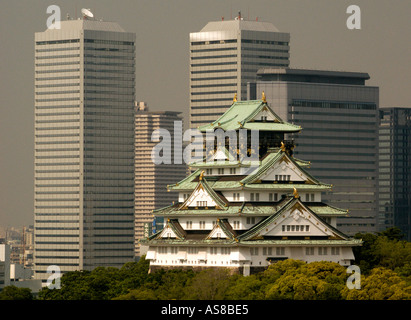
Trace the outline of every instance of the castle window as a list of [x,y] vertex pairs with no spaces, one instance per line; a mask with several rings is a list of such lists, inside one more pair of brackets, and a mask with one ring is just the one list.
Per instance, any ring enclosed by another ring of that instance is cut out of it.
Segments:
[[197,201],[197,203],[196,201],[197,207],[207,207],[207,201]]
[[306,247],[305,254],[308,255],[314,255],[314,248],[312,247]]
[[198,252],[198,248],[194,247],[188,247],[188,253],[191,254],[197,254]]
[[272,247],[263,247],[263,255],[268,255],[268,256],[272,255]]
[[236,174],[236,168],[230,168],[230,174]]
[[286,225],[288,226],[282,225],[282,231],[285,232],[285,231],[290,232],[304,232],[304,231],[308,232],[309,230],[309,225]]
[[259,253],[258,247],[251,247],[250,250],[250,254],[253,256],[260,254]]
[[327,255],[327,247],[319,247],[318,250],[318,255]]
[[221,250],[221,254],[224,255],[229,255],[231,253],[231,249],[229,248],[222,247]]
[[192,221],[186,221],[186,229],[192,229]]
[[283,247],[277,247],[276,250],[276,255],[285,255],[285,248]]
[[331,250],[331,254],[334,255],[339,255],[340,253],[340,248],[338,247],[332,247]]
[[269,193],[269,201],[278,201],[278,194],[276,193]]
[[259,201],[259,193],[250,193],[250,201]]
[[199,222],[200,228],[201,229],[205,229],[205,221],[201,221]]
[[168,247],[158,247],[158,252],[161,254],[167,254],[168,250]]
[[247,224],[255,224],[255,217],[247,217]]

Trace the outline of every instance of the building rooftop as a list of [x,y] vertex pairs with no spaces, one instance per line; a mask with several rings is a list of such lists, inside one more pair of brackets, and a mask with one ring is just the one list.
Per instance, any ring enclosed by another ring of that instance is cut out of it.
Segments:
[[[265,131],[292,132],[300,132],[301,127],[284,121],[274,113],[274,111],[268,107],[266,101],[262,100],[238,101],[234,100],[232,106],[221,116],[210,124],[204,125],[198,128],[201,132],[205,132],[208,130],[214,130],[218,128],[225,130],[223,131],[245,129]],[[259,121],[258,115],[265,113],[270,117],[270,121]]]
[[262,68],[257,71],[257,79],[265,81],[284,81],[301,82],[324,83],[352,84],[363,85],[365,84],[365,80],[371,79],[368,73],[360,72],[338,71],[326,70],[298,69],[290,68]]
[[[98,20],[80,19],[80,18],[76,20],[67,20],[61,21],[61,30],[79,31],[82,30],[107,31],[116,32],[126,32],[118,23],[114,22]],[[52,32],[57,29],[48,29],[44,32]]]
[[231,20],[213,21],[208,23],[200,32],[228,31],[245,30],[249,31],[272,32],[280,32],[272,23],[259,21],[252,21],[240,19],[236,18],[237,19]]

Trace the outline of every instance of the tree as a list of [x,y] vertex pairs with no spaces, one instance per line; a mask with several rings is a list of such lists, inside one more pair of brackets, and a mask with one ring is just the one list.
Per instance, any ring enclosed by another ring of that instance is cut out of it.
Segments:
[[307,263],[290,259],[277,263],[269,268],[266,273],[272,276],[274,272],[278,274],[275,282],[266,286],[266,299],[272,299],[303,300],[336,300],[341,299],[340,290],[344,287],[346,278],[345,269],[337,263],[323,261]]
[[378,236],[374,234],[368,233],[363,234],[359,233],[354,236],[354,238],[363,240],[363,246],[353,247],[353,251],[355,258],[355,264],[359,266],[363,274],[366,274],[370,272],[372,268],[378,265],[379,261],[378,257],[375,252],[375,244],[378,238]]
[[190,282],[186,289],[186,299],[207,300],[220,300],[224,299],[227,290],[230,286],[230,274],[228,269],[222,268],[214,268],[201,271],[196,274]]
[[361,289],[349,289],[346,287],[341,291],[343,298],[349,300],[411,300],[411,286],[407,286],[406,282],[393,271],[389,269],[379,267],[373,269],[370,275],[361,278]]
[[113,298],[113,300],[158,300],[157,293],[153,290],[145,288],[141,289],[135,289],[130,291],[129,293]]
[[404,237],[404,235],[401,230],[397,227],[390,227],[392,228],[387,228],[387,229],[383,231],[378,233],[378,235],[386,237],[390,240],[402,240]]
[[27,288],[19,288],[13,285],[9,286],[4,287],[2,291],[0,291],[0,300],[32,300],[33,298],[31,291],[31,289]]
[[395,239],[392,240],[385,236],[382,236],[377,239],[375,243],[375,254],[378,258],[379,262],[378,265],[384,267],[388,268],[392,270],[403,267],[406,264],[411,262],[411,243],[406,241],[402,241]]
[[259,300],[265,298],[263,288],[265,284],[258,275],[251,275],[247,276],[237,275],[232,277],[232,285],[227,289],[225,299],[232,300]]

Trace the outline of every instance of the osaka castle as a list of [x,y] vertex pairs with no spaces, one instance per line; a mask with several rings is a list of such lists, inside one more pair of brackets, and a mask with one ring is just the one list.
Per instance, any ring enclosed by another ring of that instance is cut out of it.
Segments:
[[[294,142],[285,139],[287,134],[300,132],[302,128],[282,120],[268,105],[263,94],[262,100],[242,101],[234,100],[232,106],[215,121],[198,128],[203,133],[219,130],[228,133],[234,133],[238,136],[245,131],[249,139],[252,131],[258,132],[257,146],[253,147],[247,139],[246,154],[241,155],[239,142],[237,150],[229,146],[226,139],[206,154],[204,158],[189,164],[192,173],[182,180],[168,186],[169,192],[179,192],[179,200],[169,206],[153,211],[154,217],[164,218],[164,228],[141,241],[147,248],[146,259],[150,260],[150,273],[159,269],[180,268],[190,268],[197,269],[223,267],[245,275],[261,271],[278,261],[290,258],[307,262],[318,261],[333,261],[345,266],[350,265],[354,258],[352,247],[361,245],[361,240],[350,238],[336,228],[336,218],[347,215],[347,211],[321,202],[321,192],[330,190],[332,186],[316,179],[306,169],[311,163],[293,157]],[[241,161],[252,154],[257,161]]]

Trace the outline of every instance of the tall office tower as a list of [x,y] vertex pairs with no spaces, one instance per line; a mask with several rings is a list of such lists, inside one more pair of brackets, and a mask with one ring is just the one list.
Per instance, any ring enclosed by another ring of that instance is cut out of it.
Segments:
[[[135,225],[136,257],[145,253],[144,248],[140,247],[139,240],[144,238],[146,225],[152,226],[154,217],[152,213],[155,209],[171,205],[173,202],[178,200],[178,195],[167,191],[168,185],[180,180],[186,175],[187,171],[186,163],[175,161],[174,152],[174,133],[182,132],[182,128],[183,122],[179,112],[169,111],[149,111],[148,106],[143,102],[136,103],[135,116]],[[169,152],[171,163],[156,164],[153,160],[152,155],[152,150],[159,142],[158,140],[159,136],[154,131],[159,129],[164,130],[170,133],[170,144],[169,149],[163,151],[164,153]],[[157,229],[161,228],[163,220],[156,220],[154,225]]]
[[379,227],[381,231],[394,226],[400,228],[404,235],[406,240],[411,241],[411,108],[392,107],[388,108],[380,108],[379,147]]
[[134,120],[135,82],[135,34],[126,32],[116,23],[86,19],[61,21],[61,29],[50,29],[35,34],[35,162],[34,229],[35,235],[34,264],[35,278],[45,280],[50,274],[45,273],[50,265],[57,265],[62,273],[74,270],[90,270],[97,266],[110,266],[119,267],[134,258]]
[[289,33],[282,33],[273,25],[267,22],[243,20],[240,13],[234,20],[226,20],[210,22],[199,32],[190,33],[190,129],[210,123],[220,116],[231,106],[234,96],[237,95],[237,100],[246,99],[247,93],[247,82],[256,80],[256,71],[263,67],[289,67],[289,45],[290,37]]
[[[370,78],[367,73],[294,69],[286,68],[267,68],[259,71],[257,84],[250,84],[250,99],[254,99],[260,92],[264,91],[268,101],[276,113],[285,120],[304,127],[296,140],[295,156],[312,162],[310,173],[325,182],[334,185],[332,192],[325,191],[322,198],[327,204],[349,209],[349,216],[337,218],[337,227],[349,236],[359,232],[377,232],[378,192],[378,120],[379,87],[365,85],[365,81]],[[296,135],[289,135],[288,139],[293,139]]]

